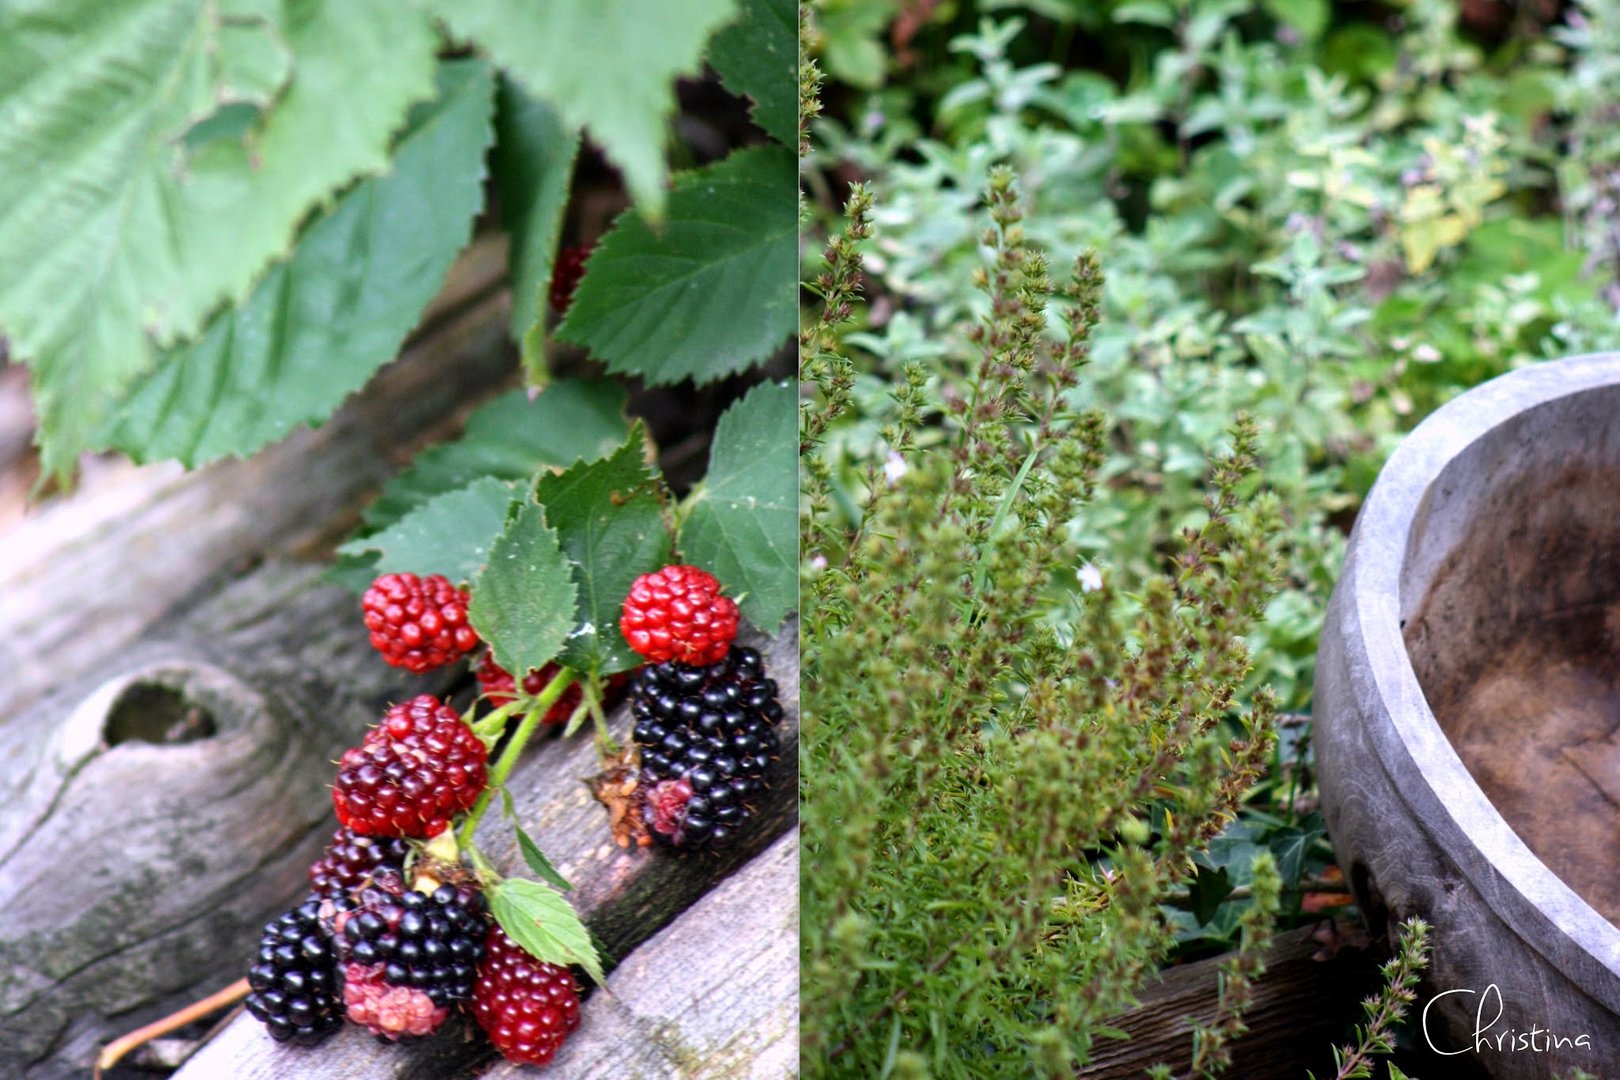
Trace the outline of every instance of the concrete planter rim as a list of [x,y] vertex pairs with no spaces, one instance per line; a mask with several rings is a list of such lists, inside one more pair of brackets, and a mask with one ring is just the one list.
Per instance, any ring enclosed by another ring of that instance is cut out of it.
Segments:
[[[1522,908],[1495,913],[1548,959],[1560,952],[1554,937],[1572,941],[1615,976],[1620,976],[1620,930],[1595,910],[1531,851],[1486,795],[1441,728],[1421,688],[1403,638],[1401,580],[1411,531],[1429,490],[1453,461],[1493,430],[1524,413],[1566,397],[1620,385],[1620,352],[1605,352],[1543,362],[1502,375],[1453,399],[1419,424],[1386,461],[1357,519],[1346,565],[1351,604],[1362,630],[1356,644],[1366,652],[1367,670],[1390,719],[1372,739],[1382,767],[1390,777],[1402,775],[1400,756],[1422,776],[1446,820],[1426,823],[1482,896],[1510,903],[1516,895]],[[1596,999],[1613,1003],[1616,995],[1612,984],[1580,986]],[[1476,859],[1454,845],[1459,842],[1479,853]],[[1510,891],[1486,887],[1492,877]]]

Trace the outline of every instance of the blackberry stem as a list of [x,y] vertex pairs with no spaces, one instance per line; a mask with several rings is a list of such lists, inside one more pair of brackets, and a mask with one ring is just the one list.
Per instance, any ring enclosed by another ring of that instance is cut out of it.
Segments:
[[599,676],[593,674],[586,682],[584,688],[583,703],[588,707],[596,728],[599,747],[604,753],[617,754],[622,750],[610,733],[603,706],[602,684]]
[[478,824],[489,805],[493,794],[502,787],[528,741],[551,707],[575,680],[576,672],[563,666],[547,685],[533,700],[518,727],[490,770],[487,786],[481,794],[459,830],[459,840],[463,847],[470,844]]

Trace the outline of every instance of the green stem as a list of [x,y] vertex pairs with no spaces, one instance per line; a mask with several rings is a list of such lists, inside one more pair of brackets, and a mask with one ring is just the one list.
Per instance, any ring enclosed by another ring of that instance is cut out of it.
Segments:
[[621,749],[610,732],[603,707],[602,684],[599,677],[592,676],[585,689],[584,702],[588,707],[596,728],[599,746],[607,753],[616,755]]
[[525,704],[525,699],[518,697],[497,708],[482,719],[470,724],[475,734],[485,741],[487,745],[492,745],[498,738],[510,716]]
[[459,837],[463,846],[470,843],[478,825],[494,794],[502,787],[530,738],[551,707],[575,680],[575,673],[567,668],[561,668],[558,673],[531,703],[521,723],[490,770],[487,785],[460,828]]

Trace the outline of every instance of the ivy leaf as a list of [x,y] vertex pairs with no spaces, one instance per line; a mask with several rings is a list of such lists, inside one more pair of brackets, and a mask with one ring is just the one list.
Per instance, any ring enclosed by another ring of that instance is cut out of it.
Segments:
[[670,538],[661,513],[658,476],[646,463],[646,435],[638,422],[624,445],[612,455],[595,462],[577,464],[564,472],[541,477],[536,488],[536,499],[545,506],[548,521],[554,522],[580,592],[573,631],[559,659],[570,668],[606,674],[626,670],[642,663],[618,630],[620,609],[635,578],[669,562]]
[[14,355],[32,366],[44,468],[64,477],[128,384],[151,366],[156,350],[196,334],[213,308],[240,298],[269,261],[285,252],[308,209],[348,179],[387,167],[389,142],[412,103],[432,95],[436,39],[431,26],[386,0],[272,5],[235,0],[206,4],[194,0],[68,1],[0,10],[0,204],[0,322]]
[[402,571],[424,574],[438,573],[457,583],[473,581],[489,561],[490,548],[496,537],[502,534],[512,503],[519,492],[514,484],[492,477],[483,477],[464,488],[437,496],[421,505],[388,528],[373,535],[347,543],[338,549],[340,554],[359,555],[369,552],[379,553],[371,568],[372,574]]
[[753,99],[752,118],[768,134],[783,145],[795,145],[798,137],[798,88],[796,72],[798,50],[797,5],[793,0],[742,0],[740,17],[716,35],[710,47],[710,61],[730,91]]
[[738,605],[751,622],[766,633],[773,633],[787,613],[797,608],[798,513],[797,509],[796,390],[787,383],[760,383],[722,415],[715,431],[708,472],[700,488],[690,498],[679,541],[683,558],[714,573],[734,593],[743,593]]
[[689,377],[700,383],[714,380],[768,357],[796,328],[798,238],[793,152],[783,147],[761,147],[735,152],[719,163],[678,176],[671,195],[668,221],[656,232],[635,209],[622,215],[597,247],[557,336],[588,348],[616,373],[643,376],[650,384],[673,383]]
[[579,965],[599,985],[606,983],[599,955],[588,930],[564,896],[549,886],[529,880],[510,878],[501,882],[490,894],[491,910],[497,922],[514,941],[538,960],[561,965]]
[[573,887],[555,868],[528,834],[521,826],[514,825],[520,849],[528,866],[543,879],[565,892],[572,891]]
[[1221,904],[1234,890],[1226,867],[1212,868],[1200,863],[1195,865],[1195,877],[1189,885],[1189,907],[1199,925],[1204,926],[1211,922]]
[[509,78],[500,82],[497,116],[498,136],[494,159],[504,221],[511,238],[510,261],[513,293],[512,333],[532,382],[543,382],[544,360],[542,353],[543,334],[549,303],[549,288],[580,140],[577,130],[566,127],[552,107],[529,96]]
[[274,266],[240,308],[216,316],[197,343],[173,352],[157,370],[136,384],[104,441],[140,461],[176,457],[189,467],[227,456],[246,456],[304,424],[322,422],[383,364],[391,359],[440,286],[457,252],[465,245],[483,199],[484,155],[491,141],[492,76],[481,61],[447,63],[440,72],[438,100],[417,108],[396,147],[391,171],[358,184],[306,230],[290,258]]
[[655,220],[663,216],[666,124],[676,105],[672,85],[677,75],[698,73],[703,47],[710,34],[735,14],[735,0],[593,0],[587,3],[528,3],[523,0],[420,0],[458,36],[479,45],[534,96],[553,104],[569,127],[584,127],[622,173],[633,197]]
[[486,567],[474,583],[468,617],[478,635],[492,647],[497,663],[509,671],[525,672],[542,667],[556,656],[573,626],[577,592],[555,531],[546,522],[544,507],[527,501],[514,507],[502,532],[491,547]]

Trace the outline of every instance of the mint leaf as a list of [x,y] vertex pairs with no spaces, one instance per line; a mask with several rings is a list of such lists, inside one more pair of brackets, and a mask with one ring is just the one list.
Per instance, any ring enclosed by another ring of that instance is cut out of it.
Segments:
[[533,95],[554,105],[569,127],[584,127],[622,173],[632,195],[655,219],[663,216],[666,121],[675,110],[673,83],[677,75],[699,73],[703,47],[712,32],[735,14],[735,0],[598,0],[536,4],[515,0],[419,0],[458,36],[483,48]]
[[671,196],[668,221],[656,232],[636,210],[625,212],[598,245],[557,335],[563,340],[586,346],[615,372],[642,376],[650,383],[673,383],[689,377],[701,384],[745,368],[769,356],[796,328],[798,234],[793,152],[780,146],[737,151],[717,164],[678,176]]
[[554,523],[579,591],[574,630],[564,648],[560,661],[573,669],[606,674],[629,669],[642,662],[624,640],[618,628],[621,606],[635,578],[669,562],[670,538],[661,513],[658,476],[646,463],[646,437],[638,422],[626,443],[612,455],[595,462],[577,464],[562,473],[542,476],[536,487],[536,499],[546,507],[547,520]]
[[563,895],[547,885],[523,879],[505,879],[490,893],[491,912],[503,930],[529,954],[542,961],[566,966],[579,965],[599,985],[606,983],[599,955],[588,930]]
[[765,633],[773,633],[787,614],[797,608],[798,589],[797,442],[796,389],[785,382],[759,384],[723,414],[715,431],[708,472],[700,488],[690,498],[678,543],[684,559],[715,574],[732,595],[743,593],[738,605],[749,620]]
[[437,101],[418,107],[395,149],[392,170],[352,188],[306,230],[290,258],[272,268],[241,308],[220,313],[194,345],[173,351],[156,371],[135,385],[105,441],[140,461],[174,457],[191,467],[225,456],[246,456],[303,424],[320,423],[392,357],[442,283],[455,254],[465,245],[483,199],[484,155],[491,141],[492,75],[483,63],[465,60],[442,67]]
[[532,381],[542,382],[545,368],[542,345],[549,304],[549,288],[580,139],[577,130],[566,127],[552,107],[531,97],[509,79],[502,79],[498,97],[495,173],[500,193],[503,219],[511,238],[510,261],[513,293],[512,332]]
[[287,251],[300,221],[313,205],[353,177],[386,169],[389,143],[411,103],[431,96],[437,42],[431,26],[388,0],[281,6],[230,0],[208,5],[189,0],[65,1],[0,11],[0,257],[0,326],[15,356],[31,365],[45,470],[64,477],[128,384],[151,367],[156,351],[195,334],[215,307],[243,296],[266,263]]
[[512,503],[521,494],[515,484],[487,476],[462,489],[439,495],[413,510],[384,531],[362,539],[351,541],[338,549],[340,554],[359,555],[369,552],[379,553],[371,568],[372,575],[403,570],[420,574],[438,573],[459,584],[474,580],[488,562],[491,544],[504,530]]
[[774,140],[793,147],[798,139],[798,92],[797,71],[798,45],[797,4],[792,0],[741,0],[741,17],[715,35],[710,47],[710,61],[730,91],[753,99],[752,118]]
[[565,892],[572,891],[573,887],[554,867],[526,831],[520,826],[514,825],[520,849],[528,866],[543,879]]
[[504,529],[491,547],[487,564],[473,586],[468,618],[482,639],[490,644],[498,664],[508,671],[525,672],[541,667],[556,656],[574,624],[577,590],[554,530],[546,523],[544,508],[531,502],[515,505]]

